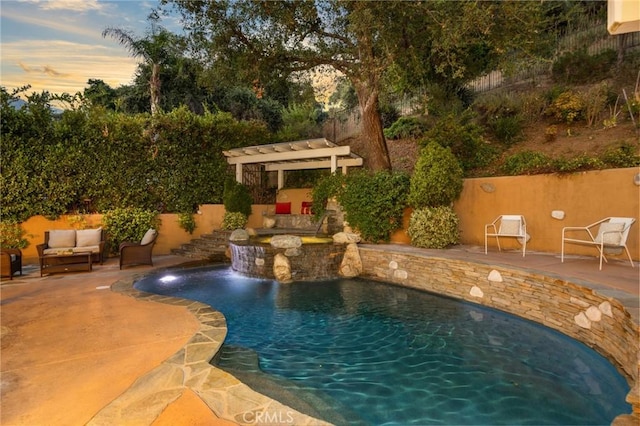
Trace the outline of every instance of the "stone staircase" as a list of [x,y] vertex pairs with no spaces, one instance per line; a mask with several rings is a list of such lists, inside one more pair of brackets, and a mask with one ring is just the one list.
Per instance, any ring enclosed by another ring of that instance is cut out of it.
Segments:
[[222,262],[229,263],[230,259],[227,254],[228,252],[228,240],[232,231],[216,230],[209,234],[202,234],[200,238],[192,239],[190,243],[184,244],[179,248],[170,250],[172,254],[198,260],[207,260],[213,262]]

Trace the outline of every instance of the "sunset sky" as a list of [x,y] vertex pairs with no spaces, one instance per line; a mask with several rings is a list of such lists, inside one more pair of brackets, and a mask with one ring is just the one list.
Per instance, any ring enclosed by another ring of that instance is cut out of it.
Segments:
[[[136,60],[129,55],[126,49],[111,38],[102,38],[102,31],[109,26],[131,30],[138,36],[143,36],[149,27],[147,17],[152,9],[158,6],[158,1],[136,0],[105,1],[91,0],[55,0],[49,1],[27,0],[0,0],[0,85],[10,91],[14,88],[30,84],[31,88],[27,93],[46,91],[53,93],[74,93],[84,90],[89,79],[101,79],[114,88],[132,81],[137,64]],[[181,27],[174,21],[165,19],[160,24],[175,33]]]

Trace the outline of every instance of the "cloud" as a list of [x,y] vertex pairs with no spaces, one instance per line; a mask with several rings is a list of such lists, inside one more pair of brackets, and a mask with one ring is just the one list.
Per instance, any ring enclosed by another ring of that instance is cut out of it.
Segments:
[[98,45],[67,42],[56,40],[26,40],[2,44],[2,85],[8,88],[20,87],[30,83],[33,91],[38,92],[44,90],[54,93],[74,93],[85,89],[88,79],[101,79],[114,88],[124,84],[130,84],[135,73],[137,61],[126,54],[124,50],[118,47],[110,48]]
[[55,70],[51,67],[49,65],[45,65],[39,68],[37,67],[32,67],[28,66],[21,62],[18,62],[18,66],[22,69],[27,73],[43,74],[54,77],[66,77],[70,74],[61,73]]
[[31,0],[23,0],[23,2],[37,4],[41,10],[65,10],[77,12],[96,11],[103,11],[105,8],[103,3],[100,3],[96,0],[53,0],[49,1]]

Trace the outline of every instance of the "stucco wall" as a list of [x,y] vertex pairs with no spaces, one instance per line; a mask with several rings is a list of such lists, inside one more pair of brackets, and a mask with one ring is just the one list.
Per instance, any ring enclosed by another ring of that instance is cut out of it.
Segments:
[[[461,243],[471,245],[484,245],[484,224],[492,222],[499,214],[521,214],[525,216],[531,238],[527,247],[531,250],[555,253],[560,253],[562,226],[583,226],[608,216],[619,216],[634,217],[639,222],[640,208],[640,186],[634,185],[634,177],[640,170],[636,168],[628,168],[561,175],[547,175],[466,179],[462,193],[454,208],[460,219]],[[169,254],[171,249],[221,227],[225,207],[221,205],[202,205],[195,217],[197,228],[192,236],[178,226],[177,214],[161,214],[161,225],[154,254]],[[49,221],[39,215],[23,223],[30,244],[23,252],[26,262],[37,262],[36,245],[44,241],[44,230],[75,228],[66,215],[55,221]],[[299,213],[302,201],[312,201],[311,189],[281,189],[277,195],[277,201],[292,201],[292,213]],[[640,260],[640,223],[636,222],[631,229],[627,245],[634,260]],[[254,205],[247,227],[262,228],[263,213],[273,213],[274,205]],[[579,254],[596,255],[595,248],[575,245],[566,245],[567,254]],[[96,227],[100,225],[102,215],[85,215],[86,227]],[[392,237],[392,242],[408,244],[409,239],[404,231],[398,231]],[[558,220],[551,217],[552,210],[563,210],[566,218]],[[503,239],[505,248],[517,248],[517,243],[511,239]],[[405,213],[405,230],[408,223],[410,210]]]
[[[462,244],[484,246],[484,226],[502,214],[520,214],[525,216],[528,233],[532,236],[527,245],[527,250],[555,253],[560,253],[562,228],[569,226],[585,226],[609,216],[631,217],[636,219],[629,234],[627,245],[634,260],[640,260],[640,218],[640,186],[635,185],[634,176],[640,172],[639,168],[627,168],[559,175],[545,175],[465,179],[461,197],[454,204],[454,209],[460,220],[460,240]],[[567,254],[597,255],[596,248],[568,243],[565,248]],[[398,243],[409,243],[409,238],[403,230],[393,234],[392,241]],[[507,249],[520,247],[514,238],[502,238],[501,245]],[[564,211],[565,217],[561,220],[552,218],[551,213],[555,210]],[[408,224],[410,210],[405,213],[405,230]],[[495,242],[490,241],[490,247],[495,250]]]

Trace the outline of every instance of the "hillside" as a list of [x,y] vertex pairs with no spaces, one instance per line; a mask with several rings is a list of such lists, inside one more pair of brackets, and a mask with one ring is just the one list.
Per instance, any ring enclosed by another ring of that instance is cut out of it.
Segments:
[[[523,140],[515,144],[503,152],[495,162],[485,169],[477,171],[473,175],[500,175],[499,169],[505,158],[519,152],[528,151],[540,152],[554,159],[570,159],[583,155],[596,156],[603,153],[610,148],[615,148],[624,143],[637,146],[636,152],[640,155],[640,136],[639,129],[628,119],[620,122],[617,126],[610,128],[604,128],[601,124],[589,127],[583,122],[570,125],[554,123],[549,119],[541,119],[525,127]],[[394,170],[411,173],[419,153],[419,148],[417,140],[409,139],[387,141],[392,164]],[[340,145],[350,145],[353,152],[364,157],[366,166],[366,150],[362,136],[344,140]],[[546,141],[545,129],[552,124],[557,125],[557,135],[555,140],[551,142]],[[487,143],[494,143],[487,138]]]

